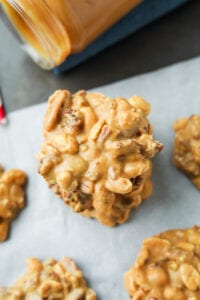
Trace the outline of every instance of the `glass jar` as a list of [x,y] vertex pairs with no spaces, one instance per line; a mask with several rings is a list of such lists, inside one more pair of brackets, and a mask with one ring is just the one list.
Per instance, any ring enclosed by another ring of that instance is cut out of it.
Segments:
[[62,63],[70,54],[80,52],[90,43],[103,32],[117,21],[134,7],[142,1],[140,0],[34,0],[0,0],[0,2],[7,17],[18,33],[24,45],[24,49],[28,52],[35,62],[45,69],[50,69]]

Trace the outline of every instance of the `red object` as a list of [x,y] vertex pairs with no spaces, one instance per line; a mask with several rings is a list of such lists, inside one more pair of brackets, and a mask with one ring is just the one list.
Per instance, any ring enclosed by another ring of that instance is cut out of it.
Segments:
[[1,94],[0,92],[0,125],[3,124],[7,123],[6,113],[4,108],[3,101]]
[[1,104],[0,107],[0,123],[4,123],[6,119],[6,116],[4,108]]

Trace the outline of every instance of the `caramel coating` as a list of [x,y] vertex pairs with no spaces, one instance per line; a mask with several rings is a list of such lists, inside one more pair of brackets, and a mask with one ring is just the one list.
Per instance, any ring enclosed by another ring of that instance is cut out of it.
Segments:
[[140,251],[135,264],[125,275],[124,280],[126,288],[132,300],[200,300],[200,227],[197,226],[192,228],[183,230],[170,230],[143,241],[142,249]]
[[6,171],[0,166],[0,242],[4,241],[7,239],[11,222],[17,215],[22,208],[24,208],[25,202],[25,197],[24,193],[23,188],[26,182],[26,176],[24,172],[20,170],[14,169]]
[[52,259],[42,262],[35,258],[29,258],[27,262],[27,272],[23,276],[18,279],[14,285],[10,288],[4,287],[0,288],[0,299],[3,300],[96,300],[96,296],[95,292],[87,287],[86,282],[80,269],[76,265],[70,258],[66,257],[59,261],[59,262]]
[[152,194],[152,183],[150,178],[152,170],[151,158],[162,149],[162,145],[152,137],[152,127],[146,117],[150,110],[150,104],[138,96],[127,99],[121,98],[111,99],[99,93],[88,93],[80,91],[73,95],[68,91],[57,90],[49,99],[48,108],[44,120],[44,135],[45,141],[38,155],[39,165],[39,172],[46,180],[48,184],[63,201],[75,211],[89,217],[97,218],[101,223],[110,226],[125,222],[130,214],[131,209],[137,207],[143,200]]
[[174,154],[173,161],[177,168],[178,168],[187,174],[198,189],[200,189],[200,115],[192,115],[191,117],[179,120],[174,123],[175,138],[174,147]]

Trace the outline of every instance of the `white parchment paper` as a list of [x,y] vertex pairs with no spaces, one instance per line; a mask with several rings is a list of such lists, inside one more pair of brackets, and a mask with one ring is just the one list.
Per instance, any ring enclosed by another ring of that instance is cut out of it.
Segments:
[[189,227],[195,224],[200,224],[200,193],[183,174],[176,170],[171,161],[173,140],[174,136],[171,124],[178,118],[188,116],[194,113],[200,114],[200,57],[155,72],[132,78],[100,88],[94,89],[110,96],[117,96],[122,95],[126,97],[136,94],[146,98],[152,105],[152,111],[149,117],[154,126],[155,132],[155,137],[164,143],[164,151],[154,159],[153,177],[155,189],[152,197],[133,212],[130,219],[126,224],[113,228],[108,228],[100,224],[95,220],[91,220],[74,213],[48,189],[46,184],[37,173],[37,164],[35,156],[39,149],[42,139],[42,119],[46,107],[46,103],[9,114],[10,126],[0,129],[0,161],[5,168],[20,168],[26,171],[29,177],[29,181],[27,189],[27,206],[13,223],[10,239],[0,245],[0,285],[11,285],[17,277],[25,271],[25,261],[27,257],[33,256],[43,259],[52,257],[57,259],[67,256],[72,257],[83,270],[90,286],[96,291],[99,300],[124,300],[128,298],[123,286],[123,274],[133,263],[140,248],[143,239],[169,228],[179,228]]

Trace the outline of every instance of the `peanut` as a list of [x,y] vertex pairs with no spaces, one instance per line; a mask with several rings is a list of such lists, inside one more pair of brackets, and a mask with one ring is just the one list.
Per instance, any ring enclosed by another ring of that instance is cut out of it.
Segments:
[[58,172],[56,175],[56,179],[61,188],[65,189],[69,187],[72,181],[72,175],[70,171],[60,171],[62,172]]
[[54,137],[54,138],[52,142],[52,145],[61,152],[65,153],[74,154],[78,152],[79,148],[78,142],[77,142],[75,137],[72,135],[70,135],[65,133],[61,133]]
[[114,179],[116,180],[110,179],[108,179],[105,183],[105,187],[110,191],[116,193],[122,194],[126,194],[132,191],[132,184],[130,180],[126,178],[118,177],[120,178]]
[[158,265],[154,264],[148,268],[147,271],[147,278],[149,283],[154,286],[161,286],[165,285],[168,281],[168,275],[166,271],[161,267]]
[[187,118],[183,118],[178,120],[173,124],[173,127],[174,131],[178,131],[186,127],[187,123],[188,123],[188,119]]
[[138,96],[134,96],[130,98],[129,97],[128,101],[133,108],[137,111],[139,111],[143,112],[146,117],[150,112],[151,108],[151,105],[142,98]]
[[105,121],[103,120],[99,120],[92,128],[89,135],[89,140],[92,140],[94,142],[96,141],[102,128],[105,123]]
[[80,109],[80,110],[84,117],[84,130],[87,132],[93,127],[97,120],[97,118],[94,112],[91,107],[83,107],[81,108]]
[[135,161],[126,163],[126,165],[124,167],[124,171],[126,175],[130,178],[134,178],[135,177],[143,174],[148,171],[151,167],[151,162],[148,160],[137,160]]
[[191,265],[187,264],[183,264],[180,268],[180,271],[181,277],[184,283],[189,290],[195,291],[200,285],[200,275],[198,271]]
[[50,131],[55,127],[60,109],[63,104],[65,100],[65,99],[69,99],[69,92],[67,91],[62,91],[58,90],[60,91],[56,91],[49,100],[49,107],[45,115],[44,120],[44,126],[45,130]]
[[92,181],[84,180],[83,180],[81,185],[81,189],[84,193],[88,194],[92,194],[94,190],[94,183]]

